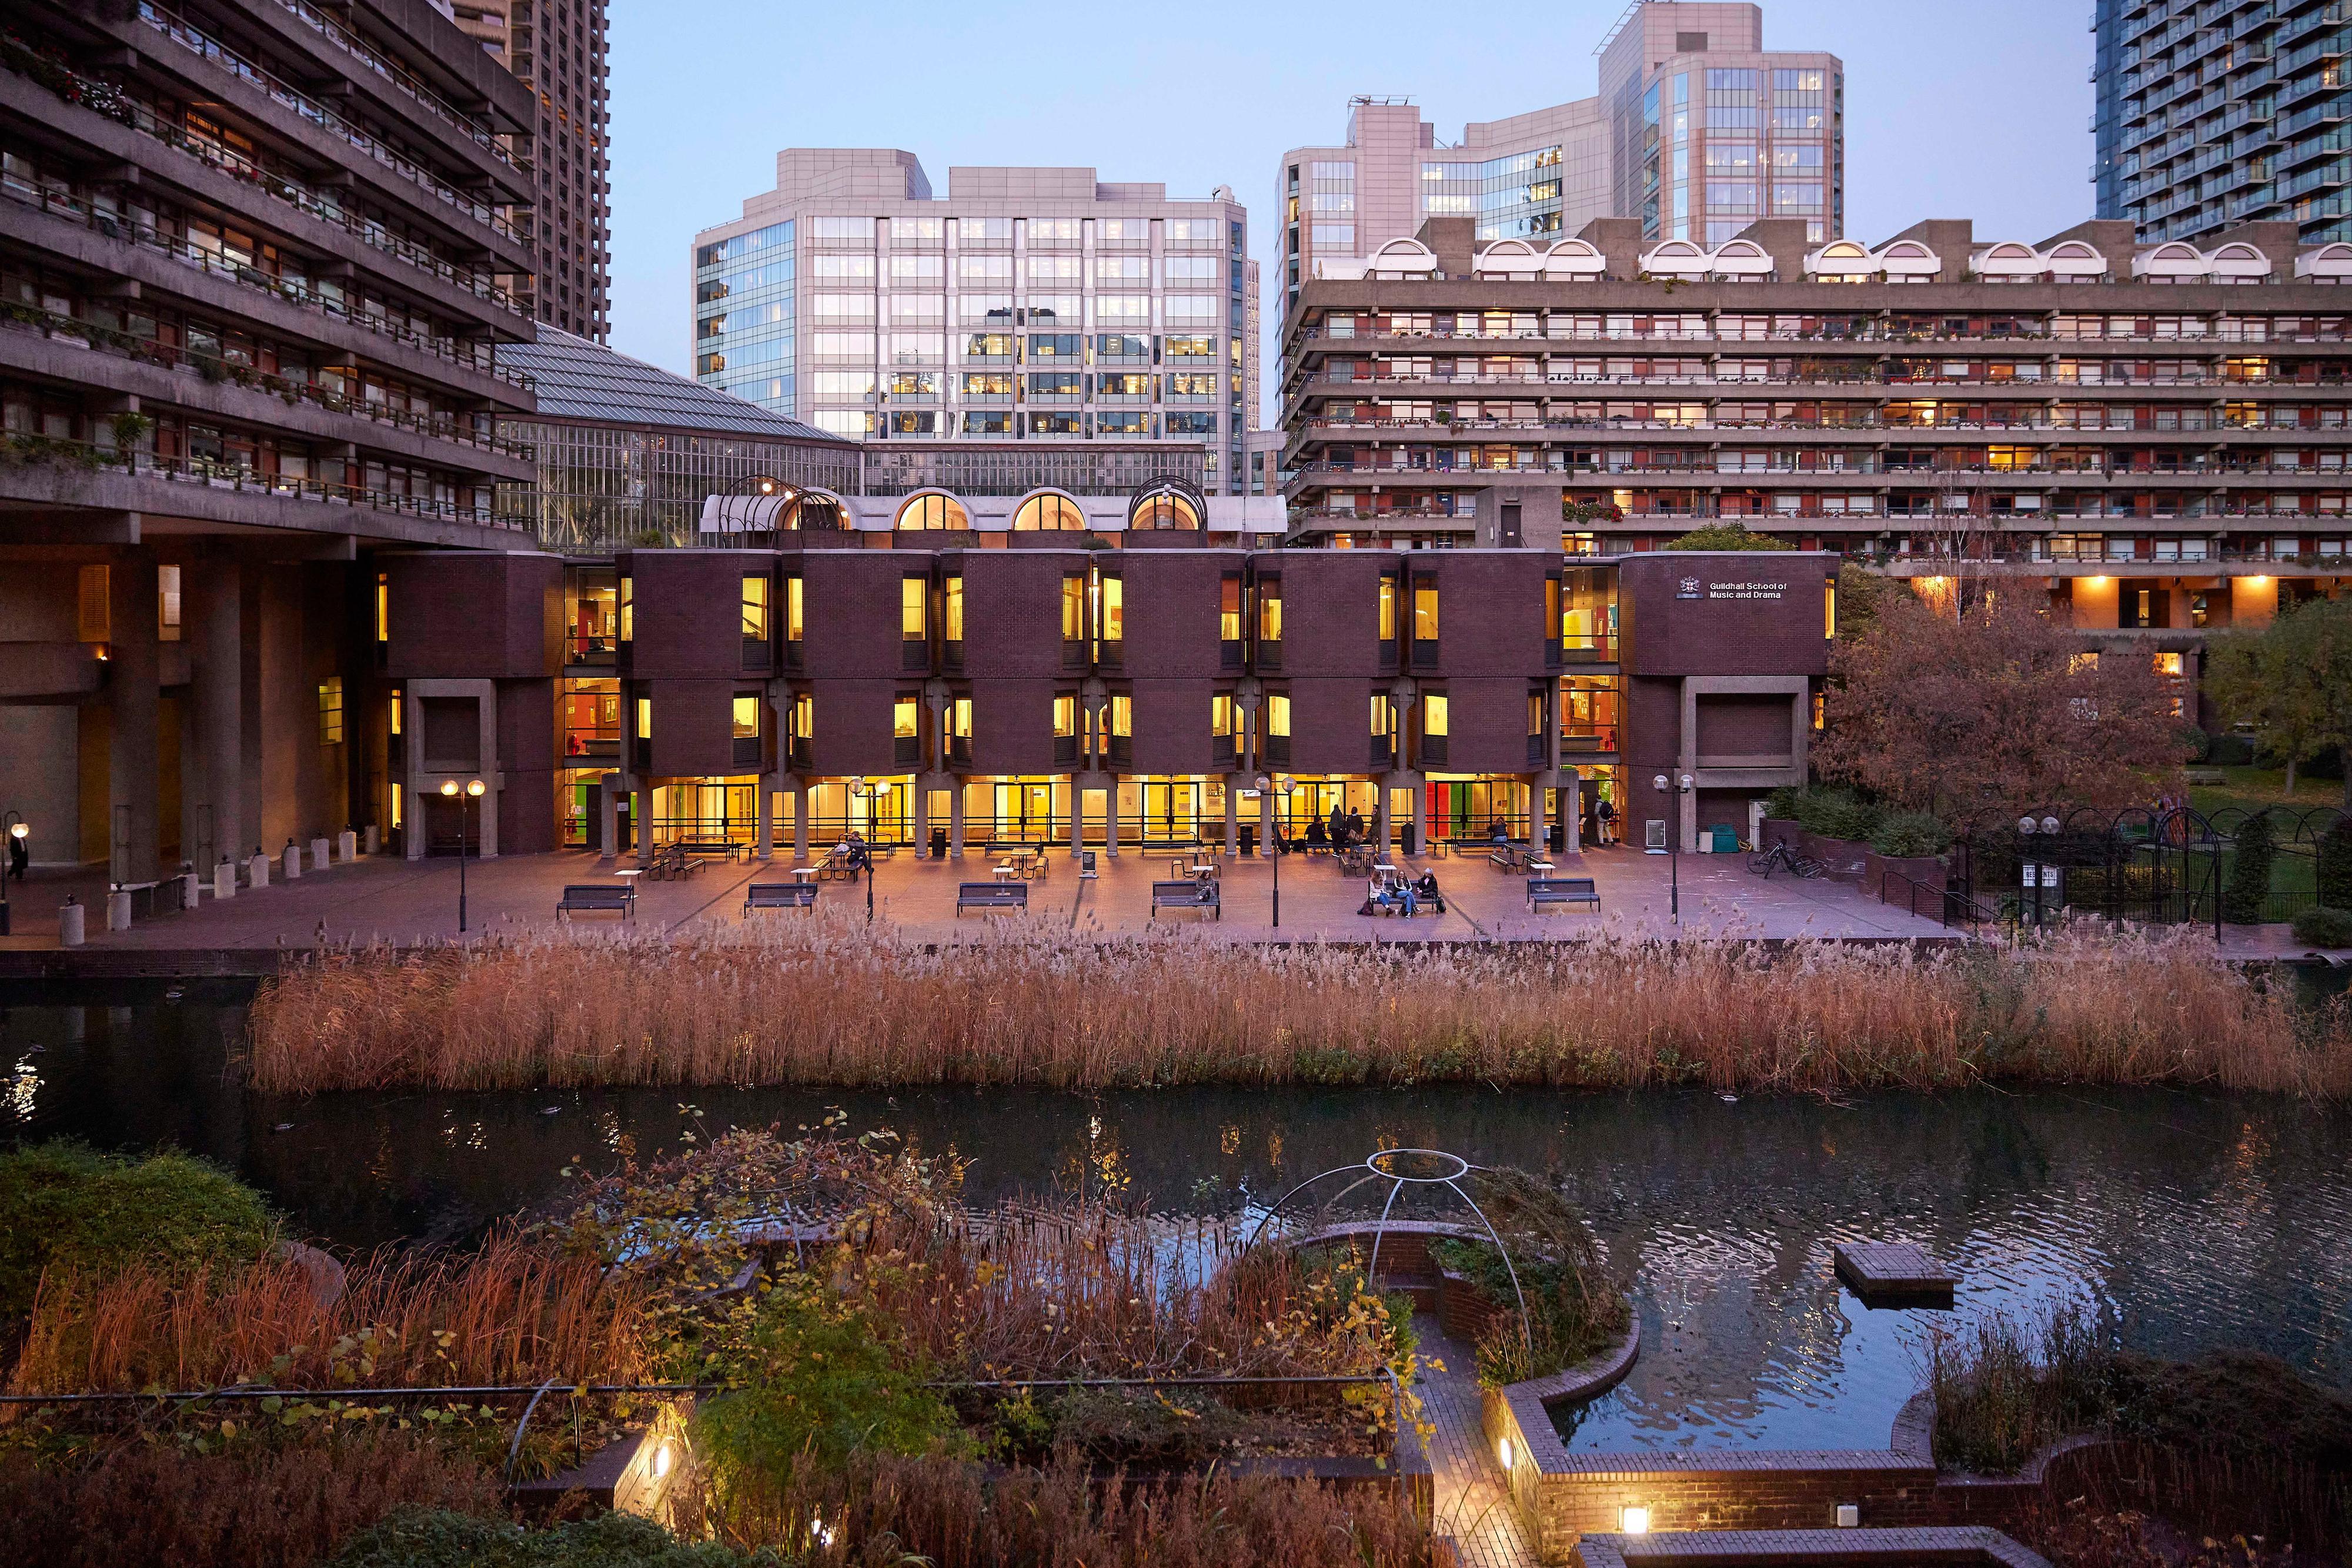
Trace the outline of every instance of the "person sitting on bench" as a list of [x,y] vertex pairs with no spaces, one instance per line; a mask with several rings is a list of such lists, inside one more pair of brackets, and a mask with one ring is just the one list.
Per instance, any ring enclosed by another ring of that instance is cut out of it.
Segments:
[[1433,871],[1425,871],[1412,884],[1412,892],[1419,900],[1437,904],[1440,908],[1444,907],[1443,897]]
[[1327,831],[1324,821],[1319,818],[1314,818],[1309,821],[1306,832],[1305,846],[1308,851],[1331,848],[1332,841]]

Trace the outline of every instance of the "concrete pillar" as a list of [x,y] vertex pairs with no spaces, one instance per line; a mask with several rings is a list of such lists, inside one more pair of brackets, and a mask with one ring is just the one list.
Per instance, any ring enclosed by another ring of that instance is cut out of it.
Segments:
[[345,829],[337,837],[337,853],[342,863],[349,864],[355,861],[358,855],[358,834],[354,830]]
[[1276,820],[1275,791],[1269,788],[1260,792],[1259,847],[1262,857],[1272,859],[1278,852],[1276,844]]
[[158,570],[152,554],[133,549],[116,558],[110,569],[110,637],[106,687],[110,710],[110,876],[121,883],[152,882],[159,879],[159,748],[160,681]]
[[772,858],[774,827],[773,795],[766,778],[762,777],[757,785],[757,841],[755,852],[757,860],[767,861]]
[[1528,845],[1531,852],[1540,853],[1546,847],[1549,785],[1542,774],[1530,777],[1530,810],[1528,834]]
[[1563,808],[1565,853],[1581,853],[1580,840],[1582,804],[1580,775],[1575,768],[1561,768],[1562,786],[1566,800]]
[[224,858],[218,863],[214,873],[215,897],[219,900],[227,900],[236,897],[236,862]]
[[1230,859],[1238,855],[1238,797],[1239,775],[1227,775],[1224,794],[1224,855]]
[[303,873],[303,860],[301,849],[289,840],[282,853],[282,864],[285,880],[289,882],[299,879]]
[[86,909],[69,895],[67,901],[59,909],[59,946],[66,947],[75,947],[84,945],[86,927]]
[[110,932],[130,930],[132,924],[132,894],[127,891],[110,891],[107,896],[107,912],[106,927]]
[[964,852],[965,813],[964,793],[959,779],[956,784],[950,787],[949,858],[960,862]]
[[1083,816],[1083,791],[1081,786],[1082,774],[1073,772],[1069,777],[1068,796],[1070,806],[1068,816],[1068,847],[1074,859],[1081,853],[1082,846],[1081,827]]
[[1376,848],[1384,856],[1392,847],[1391,789],[1383,778],[1375,781],[1376,803],[1373,835]]
[[623,778],[616,772],[601,777],[599,793],[600,801],[598,830],[601,859],[611,862],[617,857],[618,848],[619,798],[623,791]]
[[913,789],[913,829],[915,840],[915,858],[919,862],[929,858],[929,798],[931,790],[919,774]]
[[270,874],[270,857],[257,848],[247,862],[249,887],[256,890],[264,889],[268,885]]
[[1428,797],[1425,784],[1417,781],[1412,785],[1413,840],[1420,853],[1430,853],[1430,825],[1428,818]]
[[810,831],[809,789],[805,781],[801,781],[793,790],[794,843],[794,859],[796,862],[804,862],[809,859],[810,850],[809,841]]
[[1110,775],[1106,787],[1106,827],[1107,834],[1106,853],[1108,858],[1116,858],[1119,853],[1120,830],[1118,810],[1118,777]]
[[641,781],[633,791],[634,827],[635,835],[635,854],[636,863],[641,869],[649,866],[653,853],[651,816],[652,812],[652,788]]

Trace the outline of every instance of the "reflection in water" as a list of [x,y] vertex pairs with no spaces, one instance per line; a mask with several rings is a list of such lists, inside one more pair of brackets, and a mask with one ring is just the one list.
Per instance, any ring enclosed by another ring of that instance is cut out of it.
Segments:
[[[70,1134],[112,1147],[177,1144],[243,1172],[309,1230],[353,1248],[404,1238],[456,1239],[559,1192],[562,1166],[678,1149],[682,1134],[779,1123],[789,1132],[841,1106],[855,1129],[888,1124],[921,1151],[967,1158],[973,1197],[1073,1191],[1185,1212],[1228,1210],[1386,1145],[1432,1146],[1549,1174],[1585,1209],[1617,1264],[1633,1275],[1645,1349],[1624,1385],[1560,1421],[1573,1448],[1884,1446],[1895,1412],[1917,1385],[1914,1351],[1930,1322],[2077,1294],[2113,1312],[2131,1344],[2181,1354],[2221,1343],[2266,1350],[2333,1383],[2352,1378],[2352,1113],[2274,1098],[2119,1091],[1859,1095],[1851,1103],[1667,1093],[1625,1096],[1538,1092],[1203,1089],[1076,1096],[1029,1092],[649,1091],[268,1097],[242,1093],[225,1069],[244,1013],[237,990],[193,983],[171,1004],[158,986],[97,992],[27,989],[0,1017],[0,1059],[13,1074],[0,1133]],[[1834,1283],[1830,1245],[1864,1237],[1917,1241],[1961,1267],[1957,1313],[1867,1311]]]

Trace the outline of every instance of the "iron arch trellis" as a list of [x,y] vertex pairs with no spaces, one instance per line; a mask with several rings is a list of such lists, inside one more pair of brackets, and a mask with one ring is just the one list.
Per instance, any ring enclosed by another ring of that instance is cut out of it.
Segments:
[[[2226,806],[2210,812],[2182,806],[2126,806],[2111,813],[2094,807],[2046,808],[2017,817],[1979,815],[1962,823],[1955,839],[1954,889],[1970,903],[1994,904],[2012,893],[2018,865],[2028,860],[2054,864],[2072,873],[2095,873],[2096,897],[2081,897],[2070,884],[2059,905],[2115,919],[2139,918],[2159,923],[2199,923],[2218,915],[2223,852],[2232,847],[2247,823],[2258,818],[2271,825],[2274,843],[2294,853],[2308,854],[2346,813],[2334,807]],[[2036,823],[2033,832],[2020,831],[2025,820]]]
[[[1331,1168],[1304,1180],[1282,1195],[1259,1219],[1240,1250],[1245,1257],[1281,1210],[1295,1198],[1328,1178],[1353,1175],[1357,1178],[1325,1201],[1325,1210],[1360,1187],[1383,1180],[1391,1185],[1373,1230],[1373,1242],[1364,1270],[1367,1281],[1376,1281],[1379,1253],[1390,1217],[1400,1196],[1407,1186],[1444,1186],[1452,1192],[1475,1218],[1503,1260],[1514,1289],[1524,1347],[1532,1354],[1531,1319],[1511,1250],[1461,1182],[1471,1174],[1484,1169],[1450,1152],[1418,1148],[1379,1150],[1358,1164]],[[1438,1174],[1407,1174],[1390,1167],[1396,1162],[1409,1159],[1428,1161]]]

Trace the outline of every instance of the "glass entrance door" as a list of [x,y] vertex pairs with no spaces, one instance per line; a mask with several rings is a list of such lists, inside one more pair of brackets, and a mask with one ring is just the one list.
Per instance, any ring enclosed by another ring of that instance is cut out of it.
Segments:
[[1199,841],[1203,786],[1197,780],[1146,780],[1140,784],[1141,810],[1139,830],[1140,841],[1145,844],[1190,842]]
[[1049,843],[1056,838],[1053,785],[1049,780],[999,780],[993,787],[993,839],[999,842]]

